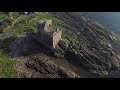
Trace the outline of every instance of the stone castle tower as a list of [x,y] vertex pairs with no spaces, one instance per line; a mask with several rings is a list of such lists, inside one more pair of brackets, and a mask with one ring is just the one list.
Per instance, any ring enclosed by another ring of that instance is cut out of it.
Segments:
[[45,45],[49,45],[53,47],[54,48],[56,48],[57,45],[61,39],[62,30],[61,30],[58,28],[52,26],[52,20],[51,19],[49,20],[40,20],[38,24],[38,32],[41,38],[41,41],[45,43],[47,44]]

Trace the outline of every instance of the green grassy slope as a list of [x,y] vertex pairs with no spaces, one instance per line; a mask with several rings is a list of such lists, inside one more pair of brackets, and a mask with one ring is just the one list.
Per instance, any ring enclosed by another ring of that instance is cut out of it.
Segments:
[[2,12],[0,12],[0,20],[6,17],[8,15],[6,13]]
[[15,61],[9,58],[4,57],[0,57],[0,78],[13,78],[17,77],[17,74],[15,70]]
[[35,15],[33,16],[26,15],[22,15],[16,22],[12,27],[7,30],[8,31],[14,35],[16,36],[20,36],[26,33],[28,29],[29,31],[30,29],[34,31],[38,30],[37,29],[37,22],[42,19],[52,19],[54,27],[55,26],[60,26],[60,25],[62,22],[56,18],[54,17],[52,17],[52,15],[48,13],[47,15],[45,12],[39,12]]

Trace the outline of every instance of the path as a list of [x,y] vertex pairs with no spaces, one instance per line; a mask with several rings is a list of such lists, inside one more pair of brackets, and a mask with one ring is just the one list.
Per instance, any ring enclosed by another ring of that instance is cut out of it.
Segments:
[[2,31],[4,32],[11,27],[13,27],[15,23],[19,21],[19,18],[20,20],[23,15],[22,15],[20,16],[16,19],[14,20],[11,26],[10,25],[5,29]]
[[19,21],[22,17],[22,15],[20,16],[16,19],[13,21],[11,27],[10,25],[5,29],[4,28],[3,33],[0,34],[0,39],[3,39],[11,37],[11,34],[5,30],[8,30],[8,29],[13,27],[16,22],[20,22]]

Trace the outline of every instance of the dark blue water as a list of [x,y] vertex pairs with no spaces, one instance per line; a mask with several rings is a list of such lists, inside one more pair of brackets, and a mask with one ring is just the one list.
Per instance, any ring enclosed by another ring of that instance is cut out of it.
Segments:
[[101,24],[107,29],[108,29],[113,32],[120,35],[120,12],[85,12],[85,13],[88,17],[94,21],[95,21]]

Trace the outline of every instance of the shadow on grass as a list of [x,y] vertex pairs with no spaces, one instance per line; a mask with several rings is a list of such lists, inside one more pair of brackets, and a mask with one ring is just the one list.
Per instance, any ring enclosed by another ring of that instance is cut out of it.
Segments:
[[10,37],[5,39],[0,42],[1,43],[2,41],[2,46],[4,47],[2,47],[5,51],[5,53],[9,53],[9,57],[13,58],[17,57],[30,55],[35,54],[42,53],[47,55],[50,56],[52,55],[52,52],[44,47],[43,45],[39,43],[34,39],[27,35],[23,37]]

